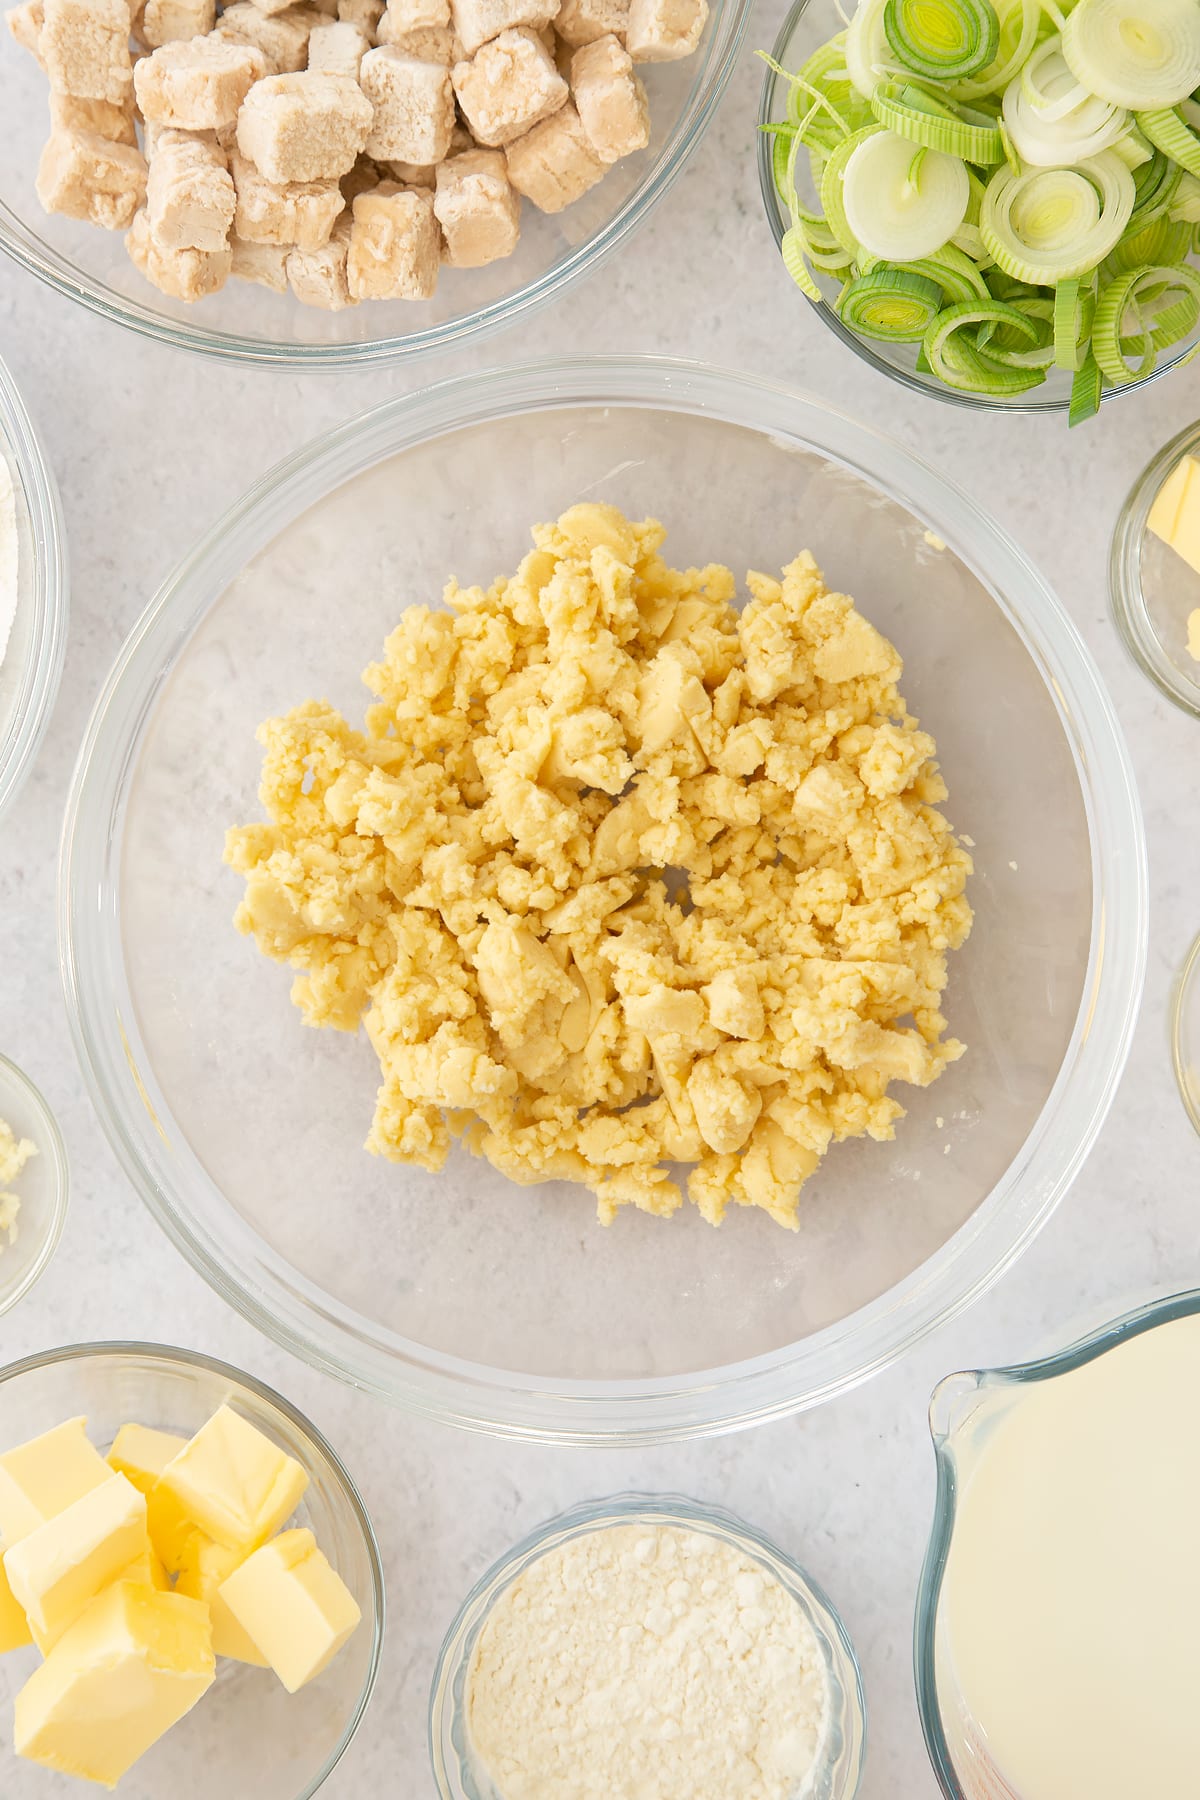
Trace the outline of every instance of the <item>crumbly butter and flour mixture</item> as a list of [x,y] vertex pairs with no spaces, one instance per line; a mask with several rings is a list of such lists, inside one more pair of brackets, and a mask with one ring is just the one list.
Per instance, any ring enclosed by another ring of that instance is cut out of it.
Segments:
[[498,1600],[477,1644],[467,1681],[466,1708],[470,1746],[505,1800],[797,1800],[829,1731],[829,1682],[812,1627],[792,1595],[756,1561],[724,1540],[680,1526],[635,1524],[605,1527],[570,1540],[533,1562]]
[[298,969],[292,996],[308,1023],[353,1031],[364,1020],[383,1075],[367,1147],[394,1160],[440,1169],[454,1136],[518,1183],[560,1178],[591,1188],[605,1223],[625,1204],[667,1216],[683,1199],[667,1164],[687,1164],[686,1194],[713,1224],[734,1201],[795,1227],[800,1189],[832,1142],[860,1135],[889,1140],[903,1107],[888,1091],[893,1081],[926,1086],[961,1054],[940,1011],[949,951],[965,941],[973,917],[963,889],[972,863],[937,806],[946,796],[934,749],[898,694],[901,657],[803,553],[778,578],[749,574],[750,603],[738,614],[733,573],[721,566],[675,571],[660,557],[664,528],[590,502],[533,531],[534,551],[488,589],[447,587],[444,610],[410,606],[363,679],[374,696],[363,733],[316,699],[264,724],[261,797],[270,821],[232,829],[225,856],[247,882],[236,922],[265,953]]
[[0,1251],[16,1241],[19,1229],[18,1222],[20,1199],[10,1187],[19,1177],[28,1161],[37,1154],[37,1147],[30,1139],[18,1138],[7,1121],[0,1119]]

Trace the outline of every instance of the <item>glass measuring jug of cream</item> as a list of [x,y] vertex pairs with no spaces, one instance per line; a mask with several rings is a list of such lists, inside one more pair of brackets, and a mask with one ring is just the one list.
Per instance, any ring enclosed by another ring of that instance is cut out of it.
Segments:
[[927,1746],[943,1792],[951,1800],[1191,1800],[1200,1794],[1200,1292],[1144,1306],[1059,1354],[1028,1365],[950,1376],[935,1390],[930,1417],[938,1464],[938,1503],[918,1601],[915,1647],[917,1688]]

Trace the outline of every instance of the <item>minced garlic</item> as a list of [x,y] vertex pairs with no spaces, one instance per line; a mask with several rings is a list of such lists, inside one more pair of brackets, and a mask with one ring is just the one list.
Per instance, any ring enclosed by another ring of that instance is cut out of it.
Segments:
[[37,1147],[31,1140],[18,1137],[7,1122],[0,1118],[0,1251],[16,1242],[18,1234],[19,1196],[10,1190],[10,1184],[17,1180],[28,1161],[37,1154]]
[[800,1187],[833,1141],[864,1134],[888,1140],[903,1109],[887,1092],[893,1080],[927,1086],[964,1048],[942,1037],[946,952],[964,942],[973,918],[963,889],[972,864],[936,806],[947,795],[927,736],[897,693],[902,659],[844,595],[829,592],[811,555],[800,554],[779,579],[750,574],[751,601],[739,616],[729,569],[671,570],[659,556],[664,529],[590,502],[533,531],[535,550],[487,591],[448,586],[445,610],[409,607],[364,681],[376,698],[361,734],[328,704],[313,700],[259,728],[265,754],[261,796],[271,822],[232,829],[225,857],[247,880],[236,923],[268,954],[300,970],[292,995],[308,1023],[354,1030],[363,1018],[383,1072],[368,1148],[395,1160],[440,1169],[454,1135],[517,1182],[568,1179],[591,1188],[605,1223],[626,1203],[667,1216],[683,1198],[664,1163],[690,1164],[687,1195],[714,1224],[733,1200],[795,1227]]

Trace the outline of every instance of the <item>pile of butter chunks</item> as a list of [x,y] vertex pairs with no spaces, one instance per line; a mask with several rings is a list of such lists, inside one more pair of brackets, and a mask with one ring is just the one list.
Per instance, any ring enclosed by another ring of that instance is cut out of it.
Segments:
[[309,1485],[305,1469],[229,1406],[222,1406],[191,1440],[136,1424],[124,1425],[105,1459],[87,1437],[85,1418],[74,1418],[0,1457],[0,1653],[35,1643],[45,1659],[15,1697],[16,1752],[49,1768],[111,1786],[198,1702],[214,1680],[218,1656],[271,1669],[292,1693],[325,1669],[359,1624],[360,1608],[307,1529],[282,1530]]

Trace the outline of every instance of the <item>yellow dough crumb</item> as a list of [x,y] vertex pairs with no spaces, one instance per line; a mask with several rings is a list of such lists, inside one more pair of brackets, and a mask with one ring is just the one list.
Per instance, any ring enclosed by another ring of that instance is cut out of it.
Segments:
[[374,697],[362,733],[320,700],[264,723],[261,797],[270,821],[231,830],[225,858],[247,881],[235,922],[266,954],[299,970],[292,997],[308,1023],[354,1031],[363,1020],[383,1073],[367,1148],[392,1159],[439,1170],[454,1136],[518,1183],[565,1179],[589,1187],[607,1224],[624,1204],[669,1216],[682,1202],[667,1163],[688,1164],[687,1196],[716,1224],[732,1200],[795,1228],[800,1189],[832,1142],[863,1135],[886,1141],[903,1111],[889,1084],[929,1085],[964,1048],[942,1036],[947,952],[965,941],[973,918],[964,890],[972,865],[937,806],[946,796],[934,749],[897,692],[901,657],[803,553],[777,579],[749,574],[750,602],[739,615],[729,569],[671,570],[659,555],[664,528],[588,502],[533,530],[534,551],[488,590],[447,586],[444,610],[410,606],[363,679]]

